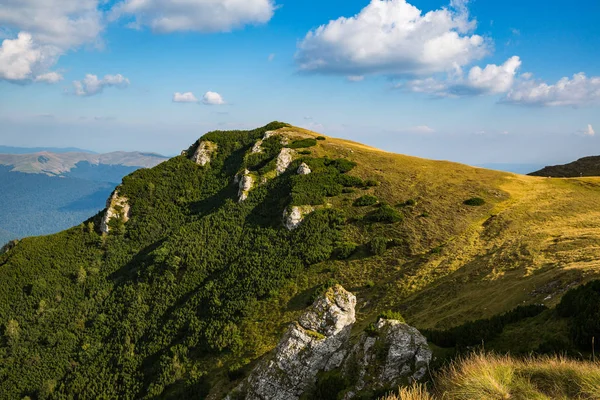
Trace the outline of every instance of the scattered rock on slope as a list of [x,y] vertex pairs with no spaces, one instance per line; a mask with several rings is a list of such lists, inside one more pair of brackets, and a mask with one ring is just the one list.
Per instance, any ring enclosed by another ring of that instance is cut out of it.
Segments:
[[278,174],[281,174],[285,172],[291,163],[292,163],[293,159],[294,150],[293,150],[289,148],[283,148],[277,158],[276,165],[276,170]]
[[239,178],[239,190],[238,194],[239,198],[239,202],[245,201],[248,197],[248,195],[253,186],[254,182],[254,178],[251,176],[250,172],[247,168],[241,178]]
[[299,167],[297,171],[298,174],[301,175],[307,175],[311,173],[312,172],[310,168],[306,163],[302,163]]
[[107,201],[106,207],[106,211],[102,220],[100,228],[103,233],[109,233],[110,229],[109,225],[112,220],[116,218],[120,218],[124,223],[128,221],[130,217],[130,206],[128,203],[128,197],[120,196],[117,189],[112,194]]
[[201,166],[205,166],[206,164],[210,163],[213,153],[217,150],[217,144],[209,141],[202,141],[199,145],[192,158],[195,163]]
[[297,400],[314,389],[320,372],[338,373],[349,383],[349,387],[343,389],[338,398],[351,399],[356,397],[362,392],[383,389],[396,389],[399,385],[422,379],[425,375],[432,355],[425,338],[418,330],[400,321],[380,319],[370,332],[371,336],[366,333],[361,334],[357,342],[351,343],[350,332],[355,321],[356,297],[337,284],[328,290],[290,327],[272,354],[260,362],[240,385],[228,395],[226,399],[265,400]]
[[284,210],[283,221],[285,227],[289,230],[293,230],[297,228],[302,222],[307,215],[314,211],[314,208],[311,206],[292,206]]

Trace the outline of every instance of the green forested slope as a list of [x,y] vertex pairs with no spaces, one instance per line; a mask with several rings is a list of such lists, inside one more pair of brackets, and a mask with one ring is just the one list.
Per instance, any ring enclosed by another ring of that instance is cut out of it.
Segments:
[[[600,201],[600,191],[594,182],[559,183],[386,153],[351,142],[322,137],[278,122],[253,131],[212,132],[202,137],[218,145],[210,163],[202,168],[190,160],[200,140],[185,153],[151,169],[137,171],[124,179],[118,193],[130,200],[130,221],[112,221],[110,235],[99,234],[101,214],[77,227],[52,236],[25,239],[0,258],[0,398],[77,398],[81,399],[186,398],[222,397],[258,358],[274,347],[284,329],[324,286],[336,279],[359,297],[357,330],[366,327],[383,309],[402,310],[408,322],[421,327],[447,327],[505,312],[523,303],[535,303],[548,296],[544,291],[531,295],[533,289],[561,279],[554,302],[560,298],[560,289],[597,277],[596,264],[583,262],[596,250],[596,223],[579,221]],[[260,153],[249,152],[266,131],[279,129],[298,154],[285,173],[275,176],[276,158],[283,146],[277,135],[265,140]],[[288,231],[281,222],[284,209],[291,205],[316,207],[296,230]],[[235,175],[247,168],[257,183],[246,201],[239,203]],[[548,250],[555,225],[565,235],[585,235],[585,241]],[[564,194],[569,199],[548,229],[546,207]],[[311,175],[297,175],[296,170],[303,161],[312,169]],[[561,256],[562,265],[548,261]]]

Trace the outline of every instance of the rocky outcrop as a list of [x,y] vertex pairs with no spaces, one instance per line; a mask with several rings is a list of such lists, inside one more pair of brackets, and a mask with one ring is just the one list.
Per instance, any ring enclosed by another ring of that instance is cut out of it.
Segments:
[[107,201],[106,206],[106,210],[101,222],[100,228],[103,233],[109,233],[110,229],[110,222],[114,219],[121,219],[125,223],[129,220],[130,216],[130,206],[128,203],[128,197],[120,196],[117,188],[113,193]]
[[283,222],[285,226],[288,230],[293,230],[297,228],[302,222],[307,215],[314,211],[314,208],[311,206],[293,206],[288,208],[284,211],[283,218]]
[[302,175],[307,175],[311,173],[312,172],[310,168],[306,163],[302,163],[297,170],[297,174]]
[[199,145],[194,154],[192,158],[192,161],[201,166],[207,165],[211,160],[214,153],[217,149],[217,144],[209,141],[202,141]]
[[291,325],[272,355],[263,361],[253,370],[248,378],[228,398],[255,400],[288,400],[299,399],[301,395],[315,384],[319,372],[338,368],[344,360],[345,354],[343,347],[349,339],[351,328],[355,321],[355,313],[356,297],[338,285],[330,289],[311,306],[307,312],[300,317],[299,321]]
[[253,369],[248,376],[226,399],[265,400],[297,400],[314,388],[320,372],[339,373],[350,385],[339,393],[340,398],[349,399],[357,397],[362,392],[384,389],[395,390],[400,385],[420,380],[425,376],[431,356],[426,340],[416,329],[400,321],[380,319],[368,333],[361,334],[357,341],[351,341],[350,332],[355,321],[356,297],[337,284],[325,292],[298,320],[289,327],[276,349]]
[[266,131],[262,139],[258,140],[253,147],[251,151],[253,153],[260,153],[263,151],[262,146],[263,142],[269,138],[275,135],[277,133],[274,131]]
[[0,255],[4,254],[10,251],[15,247],[16,247],[19,242],[19,240],[11,240],[0,248]]
[[247,168],[239,179],[239,193],[238,191],[239,202],[245,201],[248,197],[248,195],[254,184],[254,179],[250,173],[250,172]]
[[278,175],[284,173],[292,162],[293,160],[294,150],[287,148],[283,148],[277,158],[276,163],[276,170]]
[[415,328],[399,321],[393,320],[380,319],[374,326],[370,334],[363,333],[358,342],[352,349],[342,368],[346,374],[354,374],[355,382],[352,388],[345,393],[343,399],[352,399],[359,392],[366,389],[373,390],[395,388],[403,384],[419,381],[425,377],[432,357],[432,353],[428,346],[426,338]]

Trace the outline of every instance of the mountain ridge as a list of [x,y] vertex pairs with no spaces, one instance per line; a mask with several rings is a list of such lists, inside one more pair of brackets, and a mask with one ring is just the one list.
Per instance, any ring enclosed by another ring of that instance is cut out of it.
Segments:
[[587,156],[579,159],[573,162],[563,165],[547,166],[538,171],[528,174],[532,176],[564,178],[585,177],[591,177],[600,176],[600,156]]
[[[600,178],[563,180],[524,176],[385,152],[281,123],[273,123],[254,131],[210,131],[177,157],[127,176],[117,190],[119,202],[80,225],[52,236],[25,239],[0,258],[0,321],[10,333],[0,347],[0,361],[6,372],[0,380],[0,392],[15,397],[27,395],[128,398],[224,398],[248,373],[250,369],[276,346],[283,332],[319,294],[339,282],[359,298],[353,334],[367,330],[384,310],[399,311],[412,326],[441,330],[508,312],[520,305],[544,304],[554,308],[566,291],[600,276]],[[519,333],[520,350],[526,353],[564,333],[551,309],[521,322],[528,328]],[[310,209],[296,226],[285,227],[284,216],[293,207]],[[513,328],[496,339],[494,346],[515,342]],[[303,162],[312,172],[299,174]],[[103,235],[99,229],[105,222],[110,229]]]

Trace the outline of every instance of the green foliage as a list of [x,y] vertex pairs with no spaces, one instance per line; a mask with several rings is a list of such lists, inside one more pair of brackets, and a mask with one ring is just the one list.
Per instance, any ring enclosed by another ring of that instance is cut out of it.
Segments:
[[376,180],[372,179],[368,179],[364,181],[364,186],[367,187],[374,187],[379,186],[379,182]]
[[392,207],[388,205],[383,205],[375,211],[367,215],[367,220],[374,222],[393,223],[397,222],[402,221],[403,217],[397,210]]
[[357,187],[362,187],[364,186],[364,182],[359,178],[354,176],[348,175],[342,175],[340,178],[340,184],[347,188],[354,187],[359,188]]
[[464,205],[476,207],[484,205],[486,203],[484,199],[477,197],[473,198],[464,201]]
[[358,246],[356,243],[350,242],[342,242],[336,249],[334,253],[337,259],[343,260],[347,259],[352,256],[355,252]]
[[309,150],[301,150],[297,152],[299,153],[297,154],[306,155],[310,155],[313,153]]
[[[187,398],[207,395],[207,382],[199,379],[204,372],[187,373],[201,365],[214,365],[206,361],[218,354],[227,354],[242,360],[248,346],[245,319],[255,309],[257,302],[277,292],[310,265],[329,259],[340,240],[340,229],[345,223],[345,216],[337,209],[323,209],[310,214],[296,230],[290,232],[280,223],[284,208],[304,190],[327,194],[339,193],[342,186],[337,180],[342,175],[343,165],[330,160],[317,160],[313,162],[318,179],[306,185],[293,174],[284,174],[254,189],[249,199],[241,204],[236,201],[237,188],[231,185],[232,177],[244,166],[258,168],[277,152],[277,144],[266,139],[263,148],[267,158],[248,161],[247,152],[265,132],[283,126],[277,123],[252,131],[212,132],[201,138],[216,143],[218,148],[209,166],[202,169],[182,155],[151,169],[140,170],[124,178],[120,194],[130,199],[131,219],[104,237],[88,226],[99,226],[101,214],[79,226],[52,236],[25,239],[0,258],[0,321],[5,321],[0,342],[0,392],[4,398],[22,398],[25,394],[40,398],[115,398],[130,399],[146,397]],[[233,365],[229,372],[230,379],[240,377],[244,367]],[[340,189],[331,191],[327,184]]]
[[327,139],[323,136],[319,136],[315,139],[321,141],[323,141]]
[[388,239],[383,237],[374,237],[369,243],[369,249],[373,255],[384,255],[387,249]]
[[591,349],[592,341],[593,337],[596,345],[596,352],[600,347],[600,280],[595,280],[584,285],[568,291],[562,298],[556,309],[560,317],[567,318],[571,318],[570,329],[570,337],[574,344],[585,350]]
[[392,320],[396,320],[402,322],[406,322],[401,314],[401,313],[395,311],[387,310],[378,315],[378,321],[379,319]]
[[503,314],[495,316],[489,319],[484,319],[468,322],[464,324],[445,331],[429,330],[423,331],[423,334],[433,343],[441,347],[447,348],[454,347],[461,349],[471,346],[480,345],[493,339],[502,333],[506,325],[512,324],[528,318],[534,317],[547,310],[547,307],[540,305],[529,305],[527,306],[520,306],[513,310]]
[[291,181],[292,205],[320,205],[324,203],[326,197],[339,196],[342,192],[343,184],[346,180],[346,174],[354,164],[343,159],[332,160],[327,158],[313,158],[304,160],[311,169],[312,173],[307,175],[295,175],[291,177]]
[[317,139],[308,138],[306,139],[297,140],[291,143],[288,147],[292,149],[306,148],[313,147],[317,145]]
[[360,197],[354,201],[353,205],[359,207],[370,206],[374,205],[378,203],[378,198],[374,196],[370,195],[365,195]]
[[398,207],[413,207],[417,205],[417,201],[413,199],[410,199],[406,201],[401,203],[397,204]]

